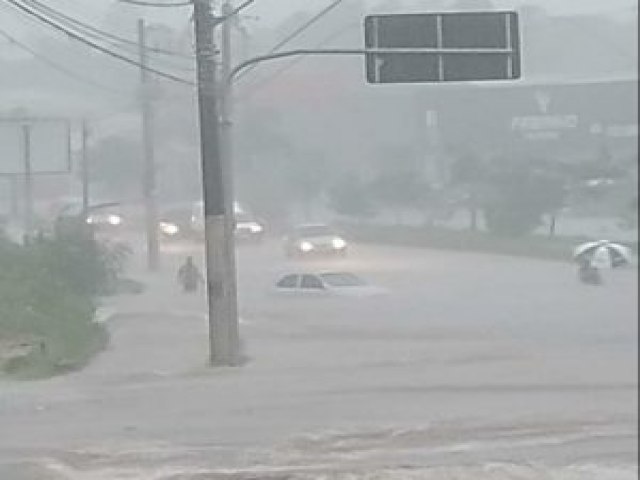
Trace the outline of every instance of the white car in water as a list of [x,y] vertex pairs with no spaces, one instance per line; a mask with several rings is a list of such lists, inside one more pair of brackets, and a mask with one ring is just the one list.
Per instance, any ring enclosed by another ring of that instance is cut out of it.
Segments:
[[354,274],[349,272],[336,272],[329,271],[320,273],[300,272],[294,272],[283,275],[279,278],[275,285],[275,293],[279,295],[292,296],[328,296],[359,297],[357,298],[378,296],[388,293],[386,289],[368,284],[365,280]]

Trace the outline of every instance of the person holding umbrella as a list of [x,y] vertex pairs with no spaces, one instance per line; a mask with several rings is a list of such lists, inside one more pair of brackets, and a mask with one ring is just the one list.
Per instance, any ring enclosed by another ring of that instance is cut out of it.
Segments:
[[578,270],[578,275],[580,280],[584,283],[592,285],[598,285],[602,284],[602,277],[598,268],[594,266],[590,260],[584,257],[583,257],[578,260],[579,265]]
[[574,251],[573,259],[579,264],[578,274],[581,281],[588,284],[597,285],[602,284],[602,277],[598,267],[616,268],[630,263],[630,251],[626,246],[606,240],[601,240],[594,242],[589,242],[579,245]]

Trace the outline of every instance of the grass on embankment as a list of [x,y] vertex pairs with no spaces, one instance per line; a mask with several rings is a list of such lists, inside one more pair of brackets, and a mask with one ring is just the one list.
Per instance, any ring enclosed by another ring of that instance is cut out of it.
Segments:
[[[348,223],[340,225],[342,229],[352,240],[364,243],[379,243],[391,245],[484,253],[525,257],[559,261],[571,261],[573,250],[577,244],[593,240],[587,237],[552,237],[537,235],[532,235],[521,237],[502,237],[485,232],[465,230],[459,231],[436,227],[394,226],[386,226]],[[639,245],[635,241],[633,244],[626,244],[636,253]]]
[[26,308],[15,304],[4,304],[0,306],[0,372],[15,378],[27,379],[42,378],[64,373],[82,368],[98,353],[103,350],[108,343],[108,333],[104,326],[93,322],[93,308],[83,299],[70,295],[53,298],[55,304],[48,303],[48,312],[38,311],[30,305]]
[[41,378],[81,368],[108,343],[108,335],[103,325],[95,324],[94,319],[97,291],[107,277],[104,256],[109,252],[102,248],[89,236],[83,237],[83,230],[51,238],[39,238],[20,246],[0,237],[0,373],[20,378]]

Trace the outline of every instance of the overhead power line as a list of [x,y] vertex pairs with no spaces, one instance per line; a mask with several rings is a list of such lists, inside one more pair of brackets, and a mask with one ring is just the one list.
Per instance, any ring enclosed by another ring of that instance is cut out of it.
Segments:
[[[285,46],[316,23],[343,2],[343,0],[335,0],[330,4],[324,8],[294,31],[279,42],[267,52],[267,55],[275,53],[281,48]],[[239,80],[257,67],[252,66],[239,75],[236,80]]]
[[[74,28],[82,30],[85,35],[100,39],[108,39],[112,45],[116,46],[120,44],[128,45],[132,47],[138,48],[138,43],[134,40],[128,39],[114,34],[96,27],[87,23],[81,21],[49,6],[37,0],[26,0],[26,3],[35,10],[54,18],[58,22]],[[192,60],[193,56],[188,55],[165,49],[153,47],[147,49],[152,52]]]
[[[249,99],[253,95],[270,84],[293,67],[308,58],[304,56],[300,56],[285,64],[271,75],[261,81],[256,85],[254,85],[245,93],[238,100],[244,101]],[[314,49],[325,47],[332,41],[344,34],[356,28],[360,25],[357,21],[356,23],[351,23],[335,31],[320,42],[313,46]]]
[[228,17],[232,17],[237,15],[243,11],[243,10],[251,5],[256,1],[254,0],[247,0],[241,4],[226,16]]
[[97,82],[89,78],[80,75],[64,66],[37,52],[27,45],[18,40],[4,31],[0,29],[0,35],[7,39],[12,44],[26,52],[34,58],[49,66],[50,68],[78,81],[91,86],[108,92],[114,94],[122,96],[128,96],[128,94]]
[[6,0],[12,5],[27,14],[58,31],[64,33],[71,38],[92,48],[104,54],[128,64],[143,69],[160,77],[182,84],[191,86],[195,86],[195,82],[183,78],[148,66],[143,66],[138,62],[126,56],[111,50],[90,40],[75,32],[53,21],[42,14],[28,7],[16,0]]

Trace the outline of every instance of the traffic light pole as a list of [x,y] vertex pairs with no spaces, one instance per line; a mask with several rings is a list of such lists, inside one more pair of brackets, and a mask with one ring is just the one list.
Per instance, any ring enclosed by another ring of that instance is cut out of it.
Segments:
[[236,277],[234,255],[233,234],[228,230],[231,223],[228,213],[234,209],[230,200],[230,185],[226,185],[231,173],[224,165],[221,141],[220,122],[218,103],[219,89],[216,72],[216,52],[213,36],[213,28],[218,20],[212,13],[211,0],[194,0],[194,13],[201,151],[204,200],[208,305],[209,309],[209,326],[210,364],[217,366],[234,366],[240,363],[239,340],[239,330],[236,300]]

